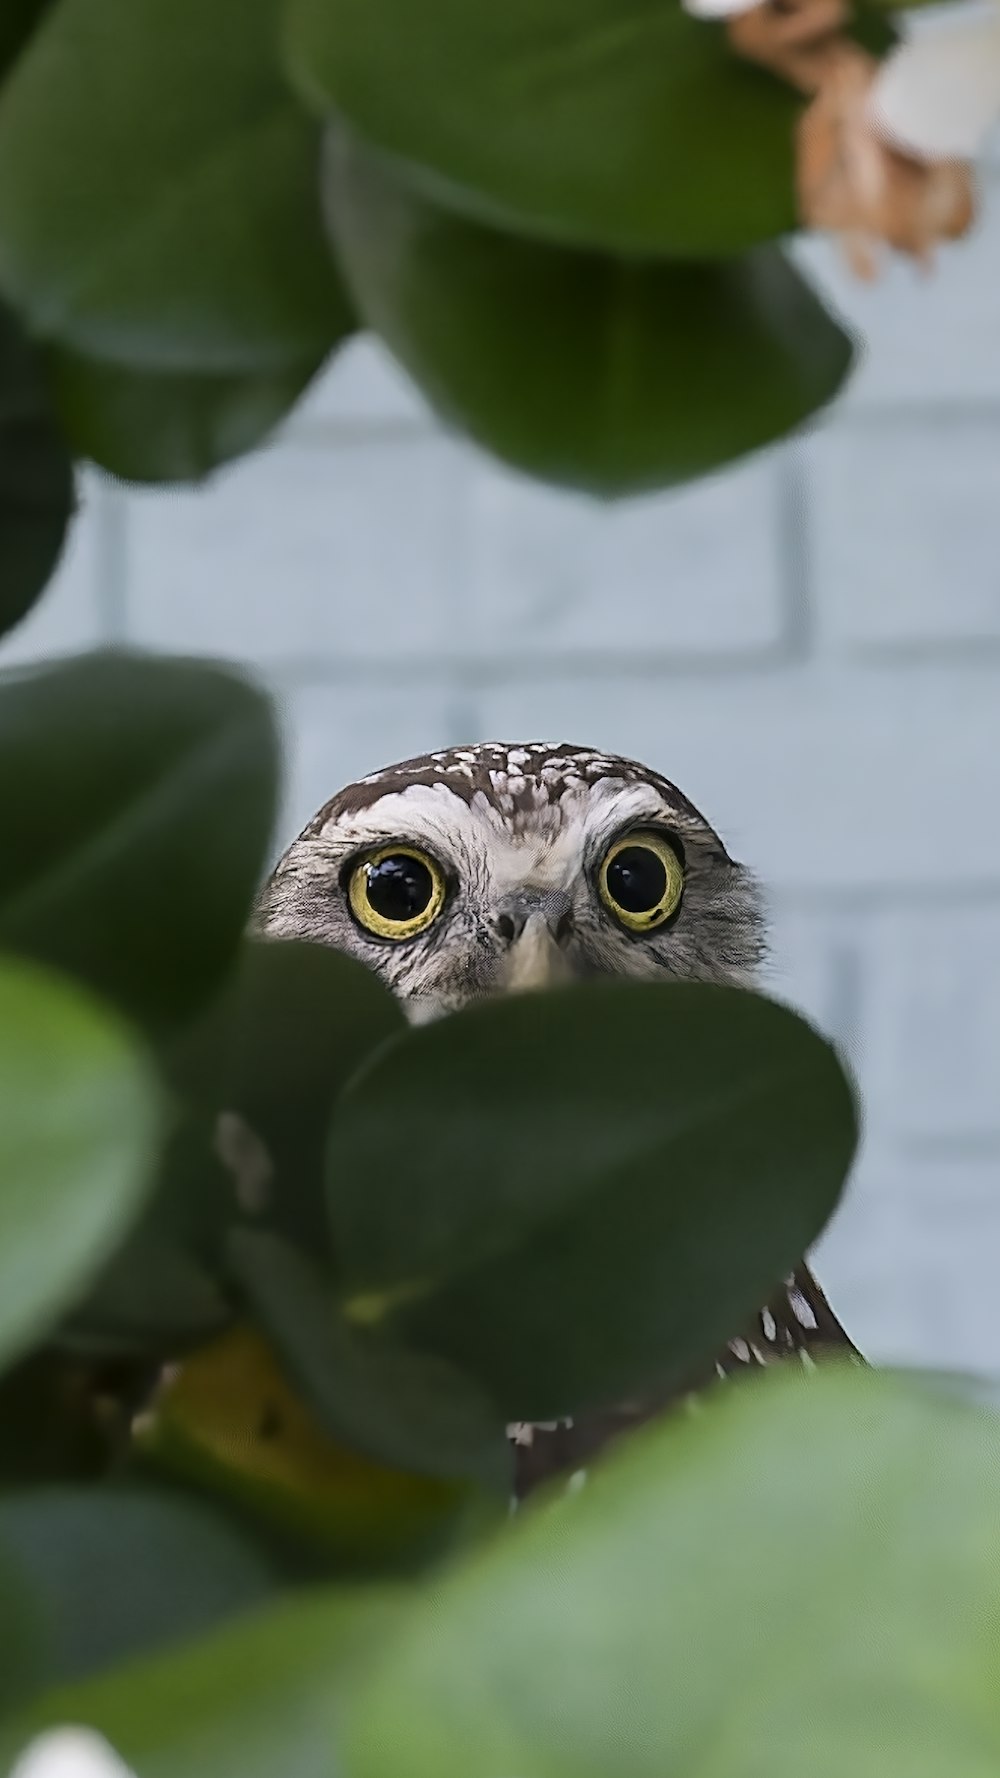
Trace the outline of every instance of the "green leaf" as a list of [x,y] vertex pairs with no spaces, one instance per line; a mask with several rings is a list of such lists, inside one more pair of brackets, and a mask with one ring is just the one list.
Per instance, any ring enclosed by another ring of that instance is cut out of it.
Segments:
[[337,129],[326,157],[327,212],[343,269],[366,321],[378,332],[441,416],[503,459],[539,477],[607,495],[676,484],[785,435],[835,394],[851,366],[851,344],[777,247],[763,247],[737,260],[707,264],[625,260],[552,248],[476,225],[416,195],[377,157]]
[[12,316],[0,307],[0,634],[10,629],[25,616],[50,577],[61,552],[73,504],[72,461],[55,428],[35,358]]
[[181,1352],[223,1331],[232,1318],[231,1306],[208,1268],[160,1229],[149,1227],[153,1219],[148,1214],[131,1238],[127,1240],[96,1279],[82,1304],[58,1332],[60,1348],[97,1358],[175,1357]]
[[[326,945],[267,940],[246,943],[224,994],[170,1053],[170,1077],[194,1115],[177,1153],[168,1159],[161,1205],[163,1217],[188,1240],[188,1231],[200,1226],[210,1251],[220,1252],[225,1230],[239,1220],[278,1231],[314,1255],[329,1252],[329,1231],[323,1185],[324,1154],[332,1107],[344,1083],[375,1049],[407,1028],[400,1006],[371,971]],[[228,1172],[220,1159],[219,1113],[240,1121],[232,1133]],[[240,1135],[247,1150],[245,1167],[238,1152]]]
[[16,1565],[8,1559],[6,1550],[0,1553],[0,1717],[4,1717],[14,1707],[20,1707],[33,1692],[44,1671],[44,1647],[42,1615],[38,1603],[25,1583]]
[[30,41],[9,79],[0,113],[0,287],[28,319],[33,334],[74,354],[60,368],[63,403],[80,446],[128,475],[171,474],[241,448],[275,420],[354,322],[323,239],[316,185],[318,133],[287,93],[277,65],[277,0],[148,0],[123,8],[117,0],[61,0]]
[[0,13],[0,77],[5,76],[45,14],[53,4],[53,0],[3,0],[3,7]]
[[325,1146],[332,1106],[343,1083],[378,1045],[406,1028],[400,1006],[370,971],[326,946],[269,940],[246,942],[221,995],[165,1048],[164,1063],[181,1108],[164,1153],[155,1193],[141,1224],[61,1335],[64,1343],[84,1352],[171,1357],[223,1330],[232,1313],[220,1282],[226,1235],[238,1225],[278,1231],[311,1255],[331,1260],[323,1175]]
[[681,1383],[744,1325],[812,1244],[837,1203],[855,1143],[851,1092],[833,1050],[794,1013],[748,991],[695,984],[658,985],[616,982],[585,985],[478,1006],[411,1033],[382,1052],[347,1090],[335,1113],[330,1146],[330,1204],[335,1246],[351,1316],[451,1360],[479,1380],[509,1420],[549,1419],[616,1397],[649,1382]]
[[122,652],[86,656],[6,682],[0,690],[0,945],[52,963],[86,980],[155,1032],[191,1016],[215,994],[236,953],[269,842],[277,791],[277,747],[269,700],[236,675],[212,665]]
[[180,1651],[129,1664],[124,1671],[51,1693],[2,1736],[3,1770],[33,1735],[48,1726],[74,1723],[100,1732],[141,1778],[309,1778],[334,1771],[334,1741],[344,1691],[353,1681],[355,1667],[394,1623],[400,1606],[393,1594],[348,1592],[313,1595],[276,1606],[245,1623],[216,1633]]
[[149,1066],[118,1019],[74,986],[9,958],[0,964],[0,1362],[10,1364],[69,1307],[133,1223],[151,1181],[160,1123],[159,1091]]
[[800,1778],[806,1771],[820,1778],[990,1778],[1000,1762],[1000,1532],[997,1512],[1000,1424],[994,1417],[833,1366],[814,1378],[795,1373],[722,1391],[702,1414],[670,1421],[638,1437],[570,1499],[525,1517],[510,1536],[443,1583],[412,1617],[375,1676],[358,1684],[345,1737],[345,1767],[357,1778],[495,1778],[500,1772],[535,1778],[612,1773],[619,1778]]
[[51,1488],[0,1497],[0,1547],[23,1575],[41,1612],[48,1650],[46,1680],[51,1684],[73,1681],[168,1644],[186,1640],[261,1603],[275,1588],[269,1565],[220,1518],[204,1506],[159,1493],[114,1487],[109,1489]]
[[620,0],[508,0],[501,7],[478,0],[348,0],[290,0],[287,40],[291,73],[309,99],[332,106],[374,143],[422,171],[429,194],[437,190],[475,214],[573,245],[629,252],[708,256],[729,254],[789,231],[795,223],[793,133],[802,102],[790,88],[732,54],[723,27],[691,17],[676,0],[642,0],[623,13]]
[[319,366],[313,358],[273,371],[222,374],[144,371],[58,349],[48,354],[49,382],[64,432],[75,452],[122,479],[158,483],[199,480],[215,468],[258,446],[288,413]]
[[136,1458],[152,1473],[183,1482],[224,1505],[293,1560],[351,1575],[415,1570],[452,1552],[456,1545],[494,1527],[505,1506],[464,1481],[404,1472],[375,1460],[330,1435],[291,1383],[272,1346],[256,1327],[243,1323],[171,1369],[136,1432]]
[[240,1230],[231,1237],[228,1250],[232,1268],[291,1375],[331,1435],[367,1455],[406,1472],[475,1482],[508,1501],[512,1491],[512,1463],[503,1417],[459,1369],[433,1357],[398,1350],[349,1325],[339,1312],[332,1288],[302,1255],[270,1236]]

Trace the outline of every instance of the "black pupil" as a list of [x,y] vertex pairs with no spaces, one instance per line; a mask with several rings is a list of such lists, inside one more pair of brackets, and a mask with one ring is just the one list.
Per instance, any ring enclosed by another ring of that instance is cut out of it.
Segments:
[[636,915],[649,912],[656,908],[664,897],[667,887],[667,870],[661,858],[651,849],[641,846],[628,846],[618,852],[607,868],[607,883],[610,894],[623,910]]
[[401,854],[388,856],[369,866],[367,881],[368,900],[373,909],[386,920],[402,923],[418,917],[426,911],[433,895],[433,882],[430,869],[418,859]]

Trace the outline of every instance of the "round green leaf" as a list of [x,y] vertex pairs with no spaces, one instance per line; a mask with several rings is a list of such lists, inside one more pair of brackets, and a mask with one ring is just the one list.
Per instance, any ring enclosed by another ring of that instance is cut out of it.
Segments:
[[549,1419],[616,1398],[650,1381],[680,1383],[738,1331],[812,1244],[836,1205],[852,1155],[856,1128],[850,1090],[834,1051],[794,1013],[748,991],[695,984],[612,983],[590,984],[478,1006],[413,1032],[381,1052],[348,1089],[336,1110],[329,1149],[330,1212],[349,1314],[454,1362],[478,1378],[509,1420]]
[[330,1433],[355,1449],[406,1472],[475,1482],[507,1500],[512,1492],[512,1462],[503,1419],[462,1371],[439,1359],[401,1350],[347,1324],[339,1312],[332,1288],[303,1256],[271,1236],[238,1230],[227,1246],[231,1267],[292,1376]]
[[59,1348],[94,1358],[176,1358],[179,1353],[220,1333],[232,1319],[232,1308],[208,1268],[159,1227],[148,1213],[132,1237],[116,1252],[110,1265],[102,1270],[76,1311],[58,1331]]
[[680,483],[782,436],[833,397],[849,369],[852,345],[778,249],[767,245],[732,261],[711,263],[631,261],[549,247],[470,222],[414,193],[386,164],[338,129],[331,137],[326,158],[327,212],[340,259],[359,308],[441,415],[501,458],[541,478],[609,495]]
[[322,234],[316,190],[317,131],[290,100],[277,68],[277,0],[143,0],[123,8],[118,0],[60,0],[31,39],[9,79],[0,116],[0,285],[41,338],[136,372],[219,378],[308,376],[351,322]]
[[307,97],[334,107],[374,143],[423,171],[427,184],[475,213],[575,245],[623,251],[705,256],[731,253],[787,232],[795,223],[793,134],[801,102],[789,87],[733,55],[722,27],[691,17],[677,0],[644,0],[624,13],[618,0],[426,0],[419,8],[403,0],[290,0],[288,46],[291,71]]
[[721,1392],[700,1415],[671,1420],[637,1438],[573,1497],[526,1517],[510,1536],[443,1583],[411,1620],[373,1678],[358,1685],[345,1744],[346,1765],[355,1778],[483,1778],[613,1774],[621,1778],[801,1778],[802,1773],[886,1778],[990,1778],[1000,1763],[1000,1520],[997,1513],[1000,1423],[991,1415],[834,1367],[812,1378],[793,1373]]
[[0,635],[24,617],[47,582],[60,555],[73,504],[73,479],[71,457],[56,430],[34,356],[10,313],[0,307]]
[[149,1066],[117,1019],[74,986],[10,958],[0,965],[0,1364],[17,1357],[73,1303],[130,1228],[151,1181],[160,1122],[159,1092]]
[[46,1727],[72,1723],[98,1731],[141,1778],[298,1778],[318,1778],[333,1771],[334,1746],[344,1692],[353,1682],[355,1668],[393,1625],[401,1607],[393,1594],[349,1592],[312,1595],[275,1606],[243,1624],[219,1631],[181,1650],[126,1664],[122,1671],[50,1693],[0,1737],[0,1754],[5,1772],[17,1752]]
[[5,1716],[12,1708],[21,1706],[25,1698],[30,1697],[44,1673],[44,1640],[42,1612],[18,1569],[4,1551],[0,1556],[0,1715]]
[[215,992],[235,956],[268,847],[277,791],[277,746],[269,700],[236,675],[209,664],[120,652],[85,656],[10,680],[0,690],[0,945],[55,964],[90,983],[156,1031],[195,1013]]
[[[295,1567],[353,1575],[416,1570],[452,1552],[456,1545],[493,1528],[507,1506],[461,1479],[415,1473],[374,1459],[328,1431],[296,1387],[270,1340],[246,1321],[170,1369],[148,1412],[136,1427],[135,1450],[142,1467],[199,1489],[240,1517]],[[347,1381],[343,1398],[356,1425],[363,1411]]]
[[54,0],[4,0],[0,16],[0,78],[4,77]]
[[96,1283],[60,1338],[78,1352],[171,1357],[220,1331],[232,1316],[221,1282],[225,1236],[236,1226],[277,1231],[313,1257],[331,1259],[323,1174],[324,1150],[333,1102],[344,1082],[378,1045],[406,1028],[400,1006],[368,969],[325,946],[269,940],[246,942],[220,996],[163,1048],[163,1062],[180,1106],[165,1147],[155,1191],[139,1228]]
[[160,483],[198,480],[219,466],[258,446],[287,414],[326,358],[325,350],[277,371],[216,373],[140,371],[61,349],[47,354],[48,379],[63,430],[77,456],[87,458],[121,479]]
[[30,1587],[42,1619],[48,1653],[46,1677],[49,1683],[67,1683],[169,1644],[188,1639],[259,1604],[275,1589],[268,1563],[207,1507],[161,1493],[116,1487],[109,1489],[51,1488],[0,1497],[0,1546]]
[[170,1078],[189,1108],[189,1122],[174,1152],[168,1154],[155,1212],[157,1222],[189,1241],[191,1230],[199,1230],[203,1250],[219,1253],[225,1229],[240,1221],[277,1231],[315,1256],[329,1252],[329,1234],[323,1186],[324,1153],[332,1107],[344,1083],[376,1048],[407,1028],[400,1006],[371,971],[326,945],[258,939],[246,944],[223,995],[170,1051]]

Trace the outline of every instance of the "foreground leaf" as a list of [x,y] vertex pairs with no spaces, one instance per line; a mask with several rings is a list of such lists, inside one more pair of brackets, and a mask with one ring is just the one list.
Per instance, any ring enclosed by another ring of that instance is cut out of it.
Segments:
[[44,1651],[43,1618],[37,1602],[16,1566],[3,1551],[0,1555],[0,1715],[5,1717],[10,1710],[22,1706],[44,1675]]
[[121,473],[143,477],[197,473],[254,442],[283,412],[354,322],[322,236],[315,176],[318,133],[289,96],[277,68],[277,0],[141,0],[123,8],[117,0],[60,0],[32,38],[9,78],[0,115],[0,288],[29,319],[33,335],[74,355],[56,362],[57,389],[76,447]]
[[248,1519],[263,1535],[270,1533],[344,1572],[398,1571],[442,1556],[460,1539],[494,1521],[497,1511],[464,1483],[410,1474],[374,1461],[330,1436],[290,1384],[269,1343],[253,1328],[241,1325],[181,1364],[167,1380],[138,1432],[138,1449],[151,1469],[189,1483]]
[[737,260],[707,264],[626,260],[552,248],[472,223],[417,195],[382,161],[337,129],[327,152],[327,212],[340,259],[360,309],[441,415],[503,459],[539,477],[606,495],[677,484],[785,435],[833,397],[851,365],[851,344],[777,247],[763,247]]
[[47,367],[51,391],[64,431],[76,454],[91,460],[115,476],[141,482],[165,483],[200,480],[216,467],[258,446],[286,415],[318,369],[314,358],[272,371],[212,373],[139,370],[58,349],[48,354]]
[[793,131],[801,103],[791,89],[734,56],[722,31],[688,15],[680,4],[646,0],[623,16],[619,0],[509,0],[501,8],[476,0],[429,0],[417,10],[406,0],[291,0],[288,32],[290,68],[307,96],[332,106],[372,142],[424,173],[426,184],[474,212],[567,244],[629,252],[701,256],[728,254],[789,231],[795,222]]
[[161,1194],[160,1224],[175,1229],[184,1240],[199,1223],[213,1251],[219,1253],[226,1229],[242,1221],[280,1232],[318,1258],[329,1252],[323,1180],[325,1147],[332,1108],[344,1083],[378,1047],[407,1028],[400,1006],[371,971],[326,945],[259,939],[246,944],[223,994],[172,1050],[169,1059],[171,1078],[192,1113],[191,1127],[170,1163]]
[[803,1772],[869,1778],[987,1778],[1000,1762],[1000,1537],[996,1506],[1000,1459],[1000,1423],[993,1416],[833,1366],[814,1378],[795,1373],[720,1393],[700,1415],[671,1421],[640,1436],[575,1496],[524,1518],[511,1535],[439,1586],[356,1697],[344,1754],[354,1778],[493,1778],[504,1771],[530,1778],[609,1772],[621,1778],[800,1778]]
[[267,1562],[220,1518],[201,1505],[165,1494],[120,1489],[43,1489],[0,1498],[0,1546],[29,1585],[42,1617],[47,1649],[47,1683],[66,1683],[206,1631],[215,1624],[259,1605],[275,1587]]
[[331,1219],[349,1312],[476,1375],[509,1420],[553,1418],[630,1392],[645,1382],[682,1382],[743,1326],[816,1238],[836,1204],[851,1158],[856,1133],[850,1089],[832,1049],[793,1013],[743,989],[616,982],[583,986],[480,1005],[413,1032],[380,1053],[347,1090],[334,1115],[329,1161]]
[[393,1595],[344,1592],[303,1598],[274,1607],[244,1624],[220,1631],[177,1652],[129,1664],[124,1671],[51,1693],[0,1737],[2,1768],[43,1728],[68,1722],[97,1730],[141,1778],[307,1778],[333,1772],[334,1742],[344,1691],[352,1684],[355,1667],[393,1624],[400,1606]]
[[228,1248],[232,1267],[288,1369],[328,1431],[351,1448],[405,1471],[450,1480],[471,1480],[508,1501],[512,1488],[512,1465],[502,1417],[460,1370],[442,1361],[389,1347],[345,1322],[335,1302],[332,1286],[299,1254],[270,1236],[241,1231],[232,1237]]
[[87,981],[148,1027],[160,1030],[197,1012],[217,990],[236,953],[269,842],[277,794],[277,743],[268,699],[234,674],[208,664],[123,653],[89,655],[12,680],[0,687],[0,823],[6,840],[0,855],[0,944],[58,966]]
[[78,1352],[173,1357],[221,1332],[232,1316],[221,1282],[227,1234],[238,1227],[277,1231],[321,1263],[332,1264],[323,1177],[325,1144],[333,1102],[344,1082],[379,1044],[406,1028],[400,1007],[369,970],[325,946],[271,940],[245,944],[220,996],[164,1050],[164,1061],[181,1109],[166,1145],[154,1196],[135,1234],[101,1277],[63,1335]]
[[0,16],[0,79],[5,75],[52,4],[54,0],[5,0]]
[[9,1365],[70,1306],[127,1232],[151,1183],[160,1128],[159,1090],[150,1067],[118,1019],[77,988],[16,960],[0,961],[0,1364]]
[[26,615],[47,582],[60,555],[73,504],[72,459],[56,429],[34,355],[10,313],[0,307],[0,634],[14,626]]
[[155,1225],[155,1204],[92,1284],[85,1299],[58,1332],[60,1349],[95,1359],[105,1358],[168,1360],[222,1332],[232,1319],[232,1310],[211,1269]]
[[154,1075],[131,1036],[116,1018],[74,986],[10,958],[0,961],[0,1365],[11,1362],[68,1307],[128,1230],[150,1185],[160,1124],[160,1097]]

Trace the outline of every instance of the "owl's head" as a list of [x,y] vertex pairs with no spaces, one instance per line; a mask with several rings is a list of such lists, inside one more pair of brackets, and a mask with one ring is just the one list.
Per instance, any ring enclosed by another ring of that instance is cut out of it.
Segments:
[[652,979],[668,977],[748,984],[763,955],[763,920],[757,887],[694,806],[671,783],[636,762],[584,748],[528,742],[522,745],[483,744],[442,751],[384,769],[343,790],[321,809],[283,856],[260,898],[256,927],[264,935],[327,943],[358,958],[381,976],[417,1023],[487,995],[574,978],[613,976]]

